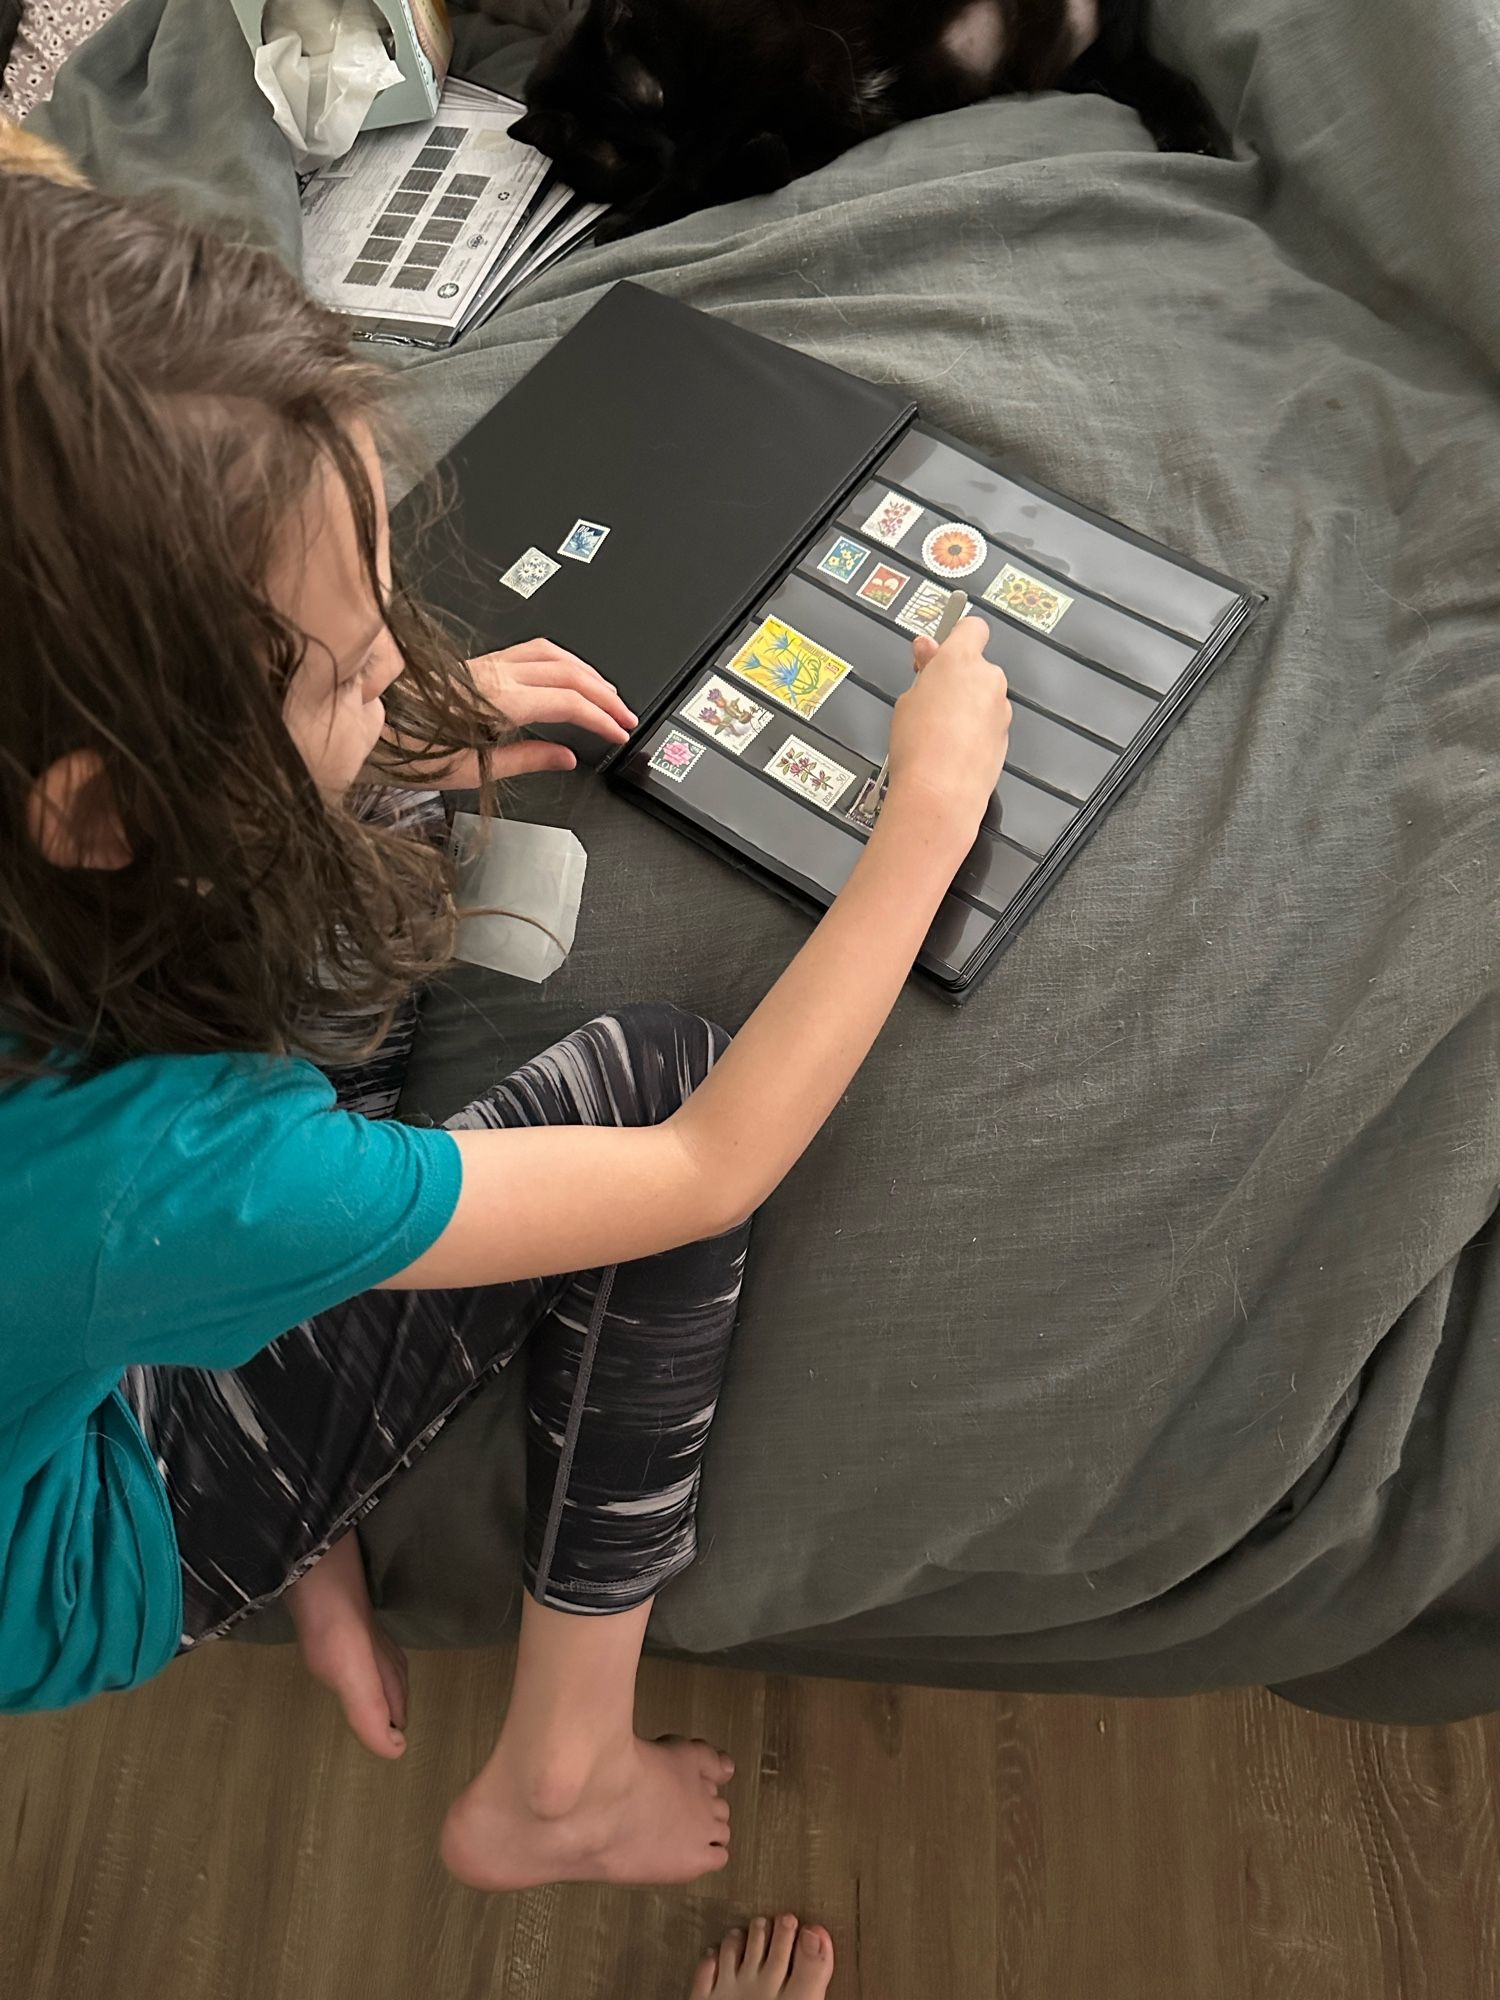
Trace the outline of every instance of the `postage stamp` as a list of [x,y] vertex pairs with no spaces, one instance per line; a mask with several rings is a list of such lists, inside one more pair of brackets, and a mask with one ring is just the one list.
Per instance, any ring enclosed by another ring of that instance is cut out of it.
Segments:
[[670,730],[650,759],[649,768],[676,783],[680,783],[704,753],[704,746],[676,730]]
[[986,543],[978,531],[962,523],[947,522],[932,530],[924,539],[922,547],[922,560],[929,568],[951,578],[961,578],[971,574],[982,565],[988,553]]
[[778,619],[767,617],[728,663],[726,669],[803,716],[811,717],[850,670],[849,664]]
[[591,563],[610,531],[608,526],[579,518],[557,549],[559,555],[585,563]]
[[560,568],[560,564],[535,547],[530,547],[499,578],[500,583],[524,598],[529,598]]
[[868,558],[870,552],[852,538],[842,535],[836,538],[817,566],[818,570],[842,582],[851,581]]
[[1008,563],[983,591],[983,598],[1003,611],[1043,632],[1052,632],[1075,599]]
[[898,544],[922,511],[918,503],[893,492],[888,491],[876,509],[862,525],[862,532],[886,546],[893,547]]
[[738,756],[772,719],[772,711],[752,701],[745,693],[717,676],[710,676],[677,712]]
[[949,590],[929,580],[923,580],[895,616],[895,624],[914,635],[931,637],[935,634],[951,594]]
[[877,565],[857,592],[857,596],[881,609],[889,609],[911,580],[910,574],[884,563]]
[[832,807],[854,782],[854,774],[825,758],[794,735],[789,735],[767,770],[770,775],[789,788],[799,792],[821,806]]

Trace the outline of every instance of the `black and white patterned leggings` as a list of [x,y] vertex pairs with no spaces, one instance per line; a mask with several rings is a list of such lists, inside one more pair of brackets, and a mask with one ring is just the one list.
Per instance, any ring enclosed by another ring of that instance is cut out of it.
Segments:
[[[282,1592],[376,1504],[388,1481],[414,1460],[481,1384],[525,1349],[527,1413],[526,1585],[540,1602],[566,1612],[613,1613],[639,1605],[692,1562],[701,1462],[728,1354],[749,1227],[611,1270],[452,1291],[370,1291],[295,1328],[233,1372],[161,1367],[129,1370],[124,1386],[165,1476],[183,1567],[185,1647],[216,1636]],[[727,1039],[706,1021],[665,1006],[636,1006],[591,1022],[536,1058],[449,1120],[450,1129],[652,1124],[667,1118],[702,1081]],[[410,1008],[372,1064],[331,1075],[347,1107],[380,1116],[394,1107],[416,1017]]]

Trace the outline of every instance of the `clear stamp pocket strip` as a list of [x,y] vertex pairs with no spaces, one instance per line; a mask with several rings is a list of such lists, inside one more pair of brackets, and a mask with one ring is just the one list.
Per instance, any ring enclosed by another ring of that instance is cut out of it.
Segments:
[[878,499],[887,482],[921,497],[929,510],[944,511],[972,524],[993,541],[1008,547],[1023,567],[1033,563],[1060,580],[1065,591],[1074,578],[1091,593],[1193,642],[1193,649],[1210,639],[1243,601],[1244,593],[1164,550],[1119,523],[1092,516],[999,471],[918,423],[910,427],[871,475]]
[[[861,682],[892,704],[911,683],[912,636],[875,617],[846,596],[831,595],[800,573],[793,573],[774,590],[755,614],[756,621],[768,615],[799,631],[817,633],[821,644],[849,663],[850,670],[818,710],[819,723],[832,738],[865,746],[868,711],[856,696]],[[1008,763],[1011,769],[1080,806],[1108,776],[1120,753],[1018,700],[1014,707]],[[742,641],[742,633],[715,657],[721,669]],[[873,755],[876,762],[886,753],[884,744]],[[883,724],[888,742],[888,711]]]
[[[1070,654],[982,601],[970,601],[969,613],[984,617],[994,633],[997,657],[1005,669],[1014,695],[1122,750],[1127,747],[1155,715],[1158,698]],[[799,575],[855,604],[862,613],[876,612],[897,630],[907,646],[913,634],[899,623],[903,604],[910,604],[920,586],[921,571],[913,572],[911,584],[887,607],[877,607],[858,590],[823,570],[822,555],[825,547],[847,539],[837,530],[821,533],[799,563]],[[1173,651],[1191,658],[1190,650],[1166,641]],[[1180,661],[1174,668],[1173,680],[1181,669]]]
[[[711,671],[695,680],[690,693],[657,733],[647,767],[656,779],[684,785],[695,772],[698,785],[711,789],[718,773],[706,754],[714,750],[734,760],[742,770],[792,791],[814,815],[834,818],[858,838],[869,826],[853,814],[888,747],[890,708],[862,688],[840,686],[838,699],[879,712],[879,751],[865,755],[791,711],[770,718],[745,745],[736,748],[715,726],[723,703],[710,698],[727,678]],[[953,885],[955,892],[972,898],[998,917],[1066,827],[1076,810],[1011,777]],[[1029,828],[1040,847],[1035,852],[1016,842],[1017,822]],[[787,820],[787,833],[794,840],[806,832],[806,823]]]
[[[625,774],[649,802],[729,847],[758,874],[769,869],[821,905],[834,900],[862,851],[862,837],[840,814],[821,809],[763,772],[705,742],[681,779],[664,778],[658,759],[678,731],[676,723],[663,719],[626,753]],[[1035,864],[1004,843],[982,835],[938,911],[920,961],[940,973],[978,951],[1016,890],[1035,870]],[[987,904],[974,891],[990,896]]]
[[[1087,576],[1063,578],[1006,544],[981,533],[985,553],[973,570],[960,576],[930,567],[923,554],[948,519],[943,512],[917,501],[908,531],[900,542],[882,552],[882,558],[946,589],[961,581],[975,609],[991,610],[1007,628],[1043,637],[1048,644],[1129,681],[1148,694],[1169,694],[1196,657],[1198,646],[1094,595]],[[882,504],[892,494],[882,468],[852,497],[833,532],[840,536],[852,535],[866,508]],[[916,593],[916,585],[892,609],[898,624]],[[1051,611],[1027,610],[1028,600],[1044,601],[1051,596]]]

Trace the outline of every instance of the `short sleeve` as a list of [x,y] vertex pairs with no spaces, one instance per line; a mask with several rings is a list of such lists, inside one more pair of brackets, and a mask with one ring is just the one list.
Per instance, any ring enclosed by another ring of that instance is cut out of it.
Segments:
[[295,1324],[385,1281],[430,1248],[452,1217],[461,1189],[462,1157],[449,1132],[362,1117],[339,1108],[328,1080],[306,1061],[208,1057],[177,1059],[172,1070],[180,1099],[143,1149],[104,1224],[87,1324],[86,1352],[92,1367],[161,1363],[213,1367],[237,1366]]

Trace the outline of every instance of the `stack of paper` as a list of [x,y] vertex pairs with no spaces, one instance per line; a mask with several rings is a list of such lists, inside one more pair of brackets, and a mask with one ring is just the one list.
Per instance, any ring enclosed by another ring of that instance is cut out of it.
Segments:
[[605,208],[584,200],[557,178],[543,154],[510,138],[510,128],[524,112],[520,103],[475,85],[449,80],[433,121],[361,134],[347,155],[312,176],[303,191],[304,267],[307,286],[322,303],[357,320],[361,336],[438,347],[447,345],[591,232]]

